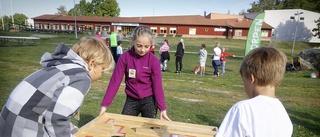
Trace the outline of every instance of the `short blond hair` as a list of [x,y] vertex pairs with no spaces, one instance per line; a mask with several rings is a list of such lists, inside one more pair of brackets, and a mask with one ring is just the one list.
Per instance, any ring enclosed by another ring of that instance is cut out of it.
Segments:
[[260,86],[265,86],[269,85],[274,86],[276,87],[280,85],[283,78],[283,76],[285,72],[285,68],[287,60],[287,59],[284,53],[272,47],[260,47],[252,50],[245,56],[240,66],[240,72],[241,76],[247,79],[249,79],[251,74],[254,76],[256,84]]
[[97,38],[93,37],[82,37],[77,43],[73,45],[72,50],[82,58],[83,58],[84,61],[88,63],[90,60],[94,60],[94,65],[98,65],[102,66],[105,71],[112,69],[114,65],[114,62],[113,57],[109,49],[103,41]]

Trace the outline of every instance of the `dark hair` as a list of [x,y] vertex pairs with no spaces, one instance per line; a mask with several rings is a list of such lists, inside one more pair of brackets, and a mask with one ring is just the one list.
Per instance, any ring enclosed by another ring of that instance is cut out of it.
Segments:
[[168,46],[170,46],[169,42],[166,38],[164,41],[166,42]]
[[117,43],[118,45],[122,44],[122,41],[118,41]]
[[204,44],[202,44],[201,47],[205,48],[207,46]]

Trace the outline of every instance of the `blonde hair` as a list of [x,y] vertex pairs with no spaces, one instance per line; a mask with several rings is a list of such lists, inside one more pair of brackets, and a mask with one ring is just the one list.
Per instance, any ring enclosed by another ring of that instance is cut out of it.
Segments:
[[150,43],[150,48],[151,46],[154,42],[153,41],[153,33],[151,29],[146,26],[142,25],[143,26],[139,26],[135,28],[132,34],[132,39],[130,44],[129,49],[133,48],[136,43],[137,38],[142,36],[145,37],[149,37]]
[[180,42],[182,43],[183,47],[184,50],[185,48],[184,41],[181,37]]
[[255,79],[256,84],[260,86],[265,86],[269,85],[274,86],[276,87],[280,85],[283,78],[283,76],[285,72],[285,68],[287,60],[287,59],[284,53],[272,47],[260,47],[252,50],[246,55],[242,62],[240,66],[240,71],[241,76],[249,80],[251,73]]
[[82,37],[77,43],[73,45],[72,50],[82,58],[83,58],[84,61],[88,63],[89,61],[94,60],[95,64],[93,65],[100,65],[106,71],[112,69],[114,65],[114,61],[112,55],[110,51],[107,47],[105,43],[101,40],[97,38],[93,37]]

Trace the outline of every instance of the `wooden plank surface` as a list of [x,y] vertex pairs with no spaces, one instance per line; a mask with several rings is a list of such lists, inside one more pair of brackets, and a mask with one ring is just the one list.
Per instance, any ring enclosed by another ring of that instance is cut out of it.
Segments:
[[113,136],[122,137],[213,137],[216,133],[218,127],[212,126],[202,125],[179,122],[176,122],[172,121],[172,122],[155,119],[139,117],[123,115],[119,114],[105,113],[105,114],[94,119],[79,129],[75,136],[80,137],[104,137],[109,136],[109,137]]

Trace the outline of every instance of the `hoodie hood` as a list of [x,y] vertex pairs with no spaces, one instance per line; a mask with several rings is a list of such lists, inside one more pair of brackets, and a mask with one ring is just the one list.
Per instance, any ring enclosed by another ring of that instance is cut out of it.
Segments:
[[52,53],[47,53],[49,52],[44,53],[42,57],[41,56],[40,64],[41,64],[43,68],[50,67],[52,67],[64,64],[78,64],[82,66],[87,70],[88,70],[88,66],[86,62],[78,55],[71,49],[69,47],[62,43],[60,43],[56,48],[54,52]]

